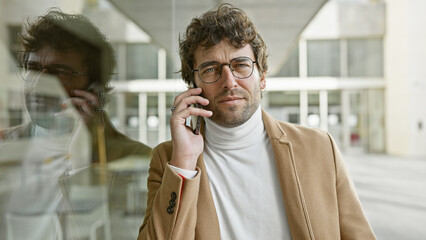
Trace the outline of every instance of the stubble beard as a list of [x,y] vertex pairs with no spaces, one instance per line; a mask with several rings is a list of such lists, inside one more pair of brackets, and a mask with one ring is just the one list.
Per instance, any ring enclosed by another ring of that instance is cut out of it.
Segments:
[[205,108],[213,112],[213,115],[209,118],[216,123],[224,127],[236,127],[241,125],[248,121],[258,108],[260,103],[261,96],[261,92],[259,86],[254,92],[254,97],[250,102],[250,97],[248,93],[244,91],[240,90],[226,90],[221,93],[215,97],[215,99],[220,98],[224,96],[230,96],[234,95],[239,96],[245,98],[241,101],[247,101],[243,106],[235,106],[235,105],[224,108],[220,108],[216,105],[210,108],[210,106],[206,106]]

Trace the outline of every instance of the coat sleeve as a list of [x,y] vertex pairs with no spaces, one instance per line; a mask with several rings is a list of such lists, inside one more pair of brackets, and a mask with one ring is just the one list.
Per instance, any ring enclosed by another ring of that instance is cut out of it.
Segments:
[[201,170],[197,167],[198,173],[194,179],[184,179],[180,176],[169,166],[168,162],[171,156],[171,143],[165,143],[158,146],[153,150],[148,179],[148,201],[144,221],[139,230],[138,240],[147,239],[194,239],[197,213],[197,205]]
[[339,217],[340,231],[341,239],[361,239],[365,240],[376,239],[373,231],[364,213],[359,199],[352,181],[344,163],[340,152],[331,136],[329,135],[333,150],[336,170],[336,185]]

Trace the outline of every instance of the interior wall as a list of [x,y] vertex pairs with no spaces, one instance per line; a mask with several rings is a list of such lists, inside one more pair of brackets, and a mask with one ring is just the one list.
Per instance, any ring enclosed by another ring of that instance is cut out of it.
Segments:
[[387,152],[391,154],[407,156],[426,156],[426,132],[425,128],[426,120],[426,112],[425,108],[426,98],[426,69],[424,65],[424,59],[426,59],[426,32],[422,26],[422,23],[426,22],[426,16],[424,12],[426,8],[426,1],[420,0],[387,0],[387,25],[385,43],[385,76],[388,82],[386,94],[387,144]]

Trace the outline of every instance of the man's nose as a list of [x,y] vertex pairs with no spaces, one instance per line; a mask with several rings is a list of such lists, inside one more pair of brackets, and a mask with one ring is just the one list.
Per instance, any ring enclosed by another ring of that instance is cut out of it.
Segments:
[[222,70],[221,76],[222,80],[222,84],[224,88],[228,88],[231,89],[237,86],[236,77],[235,77],[232,72],[234,70],[227,64],[228,65],[223,65]]
[[43,68],[42,70],[41,68],[40,74],[42,74],[49,73],[49,69],[47,68]]
[[43,79],[50,78],[58,78],[58,77],[50,72],[48,68],[44,68],[39,71],[35,73],[31,82],[33,86],[37,85],[41,82],[39,81],[43,81]]
[[48,74],[49,74],[48,69],[44,68],[42,69],[40,70],[42,71],[39,71],[35,72],[34,76],[33,77],[32,84],[34,85],[38,84],[38,83],[43,76],[43,75]]

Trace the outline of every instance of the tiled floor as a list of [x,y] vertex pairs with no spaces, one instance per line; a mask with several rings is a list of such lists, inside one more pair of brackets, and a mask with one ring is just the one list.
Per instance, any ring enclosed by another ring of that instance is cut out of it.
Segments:
[[362,204],[367,216],[378,239],[395,240],[426,239],[426,158],[413,158],[389,156],[380,154],[346,154],[344,158],[347,164]]

